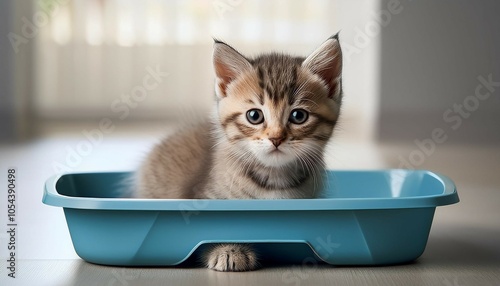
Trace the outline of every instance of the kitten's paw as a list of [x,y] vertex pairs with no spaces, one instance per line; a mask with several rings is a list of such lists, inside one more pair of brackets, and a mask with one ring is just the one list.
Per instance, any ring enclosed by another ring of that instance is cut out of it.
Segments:
[[257,261],[257,257],[255,253],[252,248],[248,245],[236,244],[221,244],[223,245],[218,245],[210,249],[206,254],[205,260],[208,268],[213,270],[220,271],[244,271],[255,270],[258,265]]

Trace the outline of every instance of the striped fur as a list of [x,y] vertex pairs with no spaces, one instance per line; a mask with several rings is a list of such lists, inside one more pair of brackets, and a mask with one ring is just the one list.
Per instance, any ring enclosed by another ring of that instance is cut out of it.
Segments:
[[[210,120],[183,128],[176,134],[164,140],[153,149],[138,172],[137,196],[151,198],[259,199],[312,198],[319,196],[323,185],[322,175],[324,171],[323,150],[332,134],[339,116],[342,95],[341,84],[342,55],[337,37],[331,37],[307,58],[296,57],[275,53],[265,54],[252,59],[247,58],[223,42],[216,41],[214,45],[214,66],[216,74],[216,103]],[[206,259],[208,267],[221,271],[252,270],[258,265],[250,245],[240,249],[237,245],[222,245],[211,249]],[[264,118],[261,123],[253,124],[247,119],[248,110],[260,110]],[[297,124],[288,120],[295,109],[307,114],[305,123]]]

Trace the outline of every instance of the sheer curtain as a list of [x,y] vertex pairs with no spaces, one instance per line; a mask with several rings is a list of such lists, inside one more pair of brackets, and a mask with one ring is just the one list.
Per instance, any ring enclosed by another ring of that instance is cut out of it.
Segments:
[[[51,15],[49,24],[41,28],[36,51],[36,108],[39,116],[46,118],[83,118],[95,116],[124,116],[124,105],[129,107],[129,118],[147,118],[176,116],[180,110],[205,110],[210,107],[213,95],[213,73],[211,63],[212,36],[224,40],[244,52],[251,54],[271,48],[295,53],[306,54],[326,37],[337,30],[331,13],[333,6],[332,1],[257,1],[217,0],[213,1],[155,0],[138,1],[130,0],[88,0],[54,1],[57,7]],[[153,88],[144,88],[143,81],[152,76],[151,69],[166,76],[159,81],[149,80]]]
[[[341,30],[341,42],[353,46],[357,30],[362,29],[376,17],[375,10],[379,9],[378,1],[320,0],[303,1],[297,0],[143,0],[43,0],[56,7],[50,17],[48,24],[40,28],[35,51],[35,109],[39,118],[54,119],[84,119],[104,116],[125,119],[175,118],[181,113],[209,110],[213,99],[212,37],[224,40],[245,54],[252,56],[260,52],[274,50],[300,55],[306,55],[333,34]],[[373,113],[376,83],[377,44],[375,39],[370,39],[370,43],[344,64],[345,116],[365,116]],[[374,121],[367,117],[366,122]]]

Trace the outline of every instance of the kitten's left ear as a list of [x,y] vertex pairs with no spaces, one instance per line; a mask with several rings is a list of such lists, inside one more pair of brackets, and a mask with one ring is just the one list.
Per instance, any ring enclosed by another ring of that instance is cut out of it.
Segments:
[[215,41],[214,45],[213,60],[216,76],[216,93],[219,98],[227,97],[227,86],[239,75],[243,72],[252,68],[252,66],[246,58],[233,48],[225,43],[217,40],[213,40]]
[[324,80],[327,85],[329,92],[329,97],[336,101],[340,101],[342,92],[341,81],[342,59],[342,54],[339,42],[338,35],[337,33],[326,41],[317,49],[303,61],[302,66],[307,68]]

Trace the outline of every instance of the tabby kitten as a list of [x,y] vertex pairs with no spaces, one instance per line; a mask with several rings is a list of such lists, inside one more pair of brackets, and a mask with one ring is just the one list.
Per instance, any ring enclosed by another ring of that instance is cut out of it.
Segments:
[[[211,120],[183,128],[157,145],[148,156],[138,172],[138,186],[136,196],[144,198],[199,199],[264,199],[313,198],[318,196],[322,188],[322,175],[324,171],[323,152],[336,124],[339,114],[342,96],[341,83],[342,56],[337,34],[327,40],[307,58],[297,57],[276,53],[264,54],[252,59],[244,56],[225,43],[215,40],[213,59],[216,76],[216,101]],[[210,249],[205,255],[205,262],[208,268],[220,271],[243,271],[255,269],[259,262],[251,245],[223,244]]]

